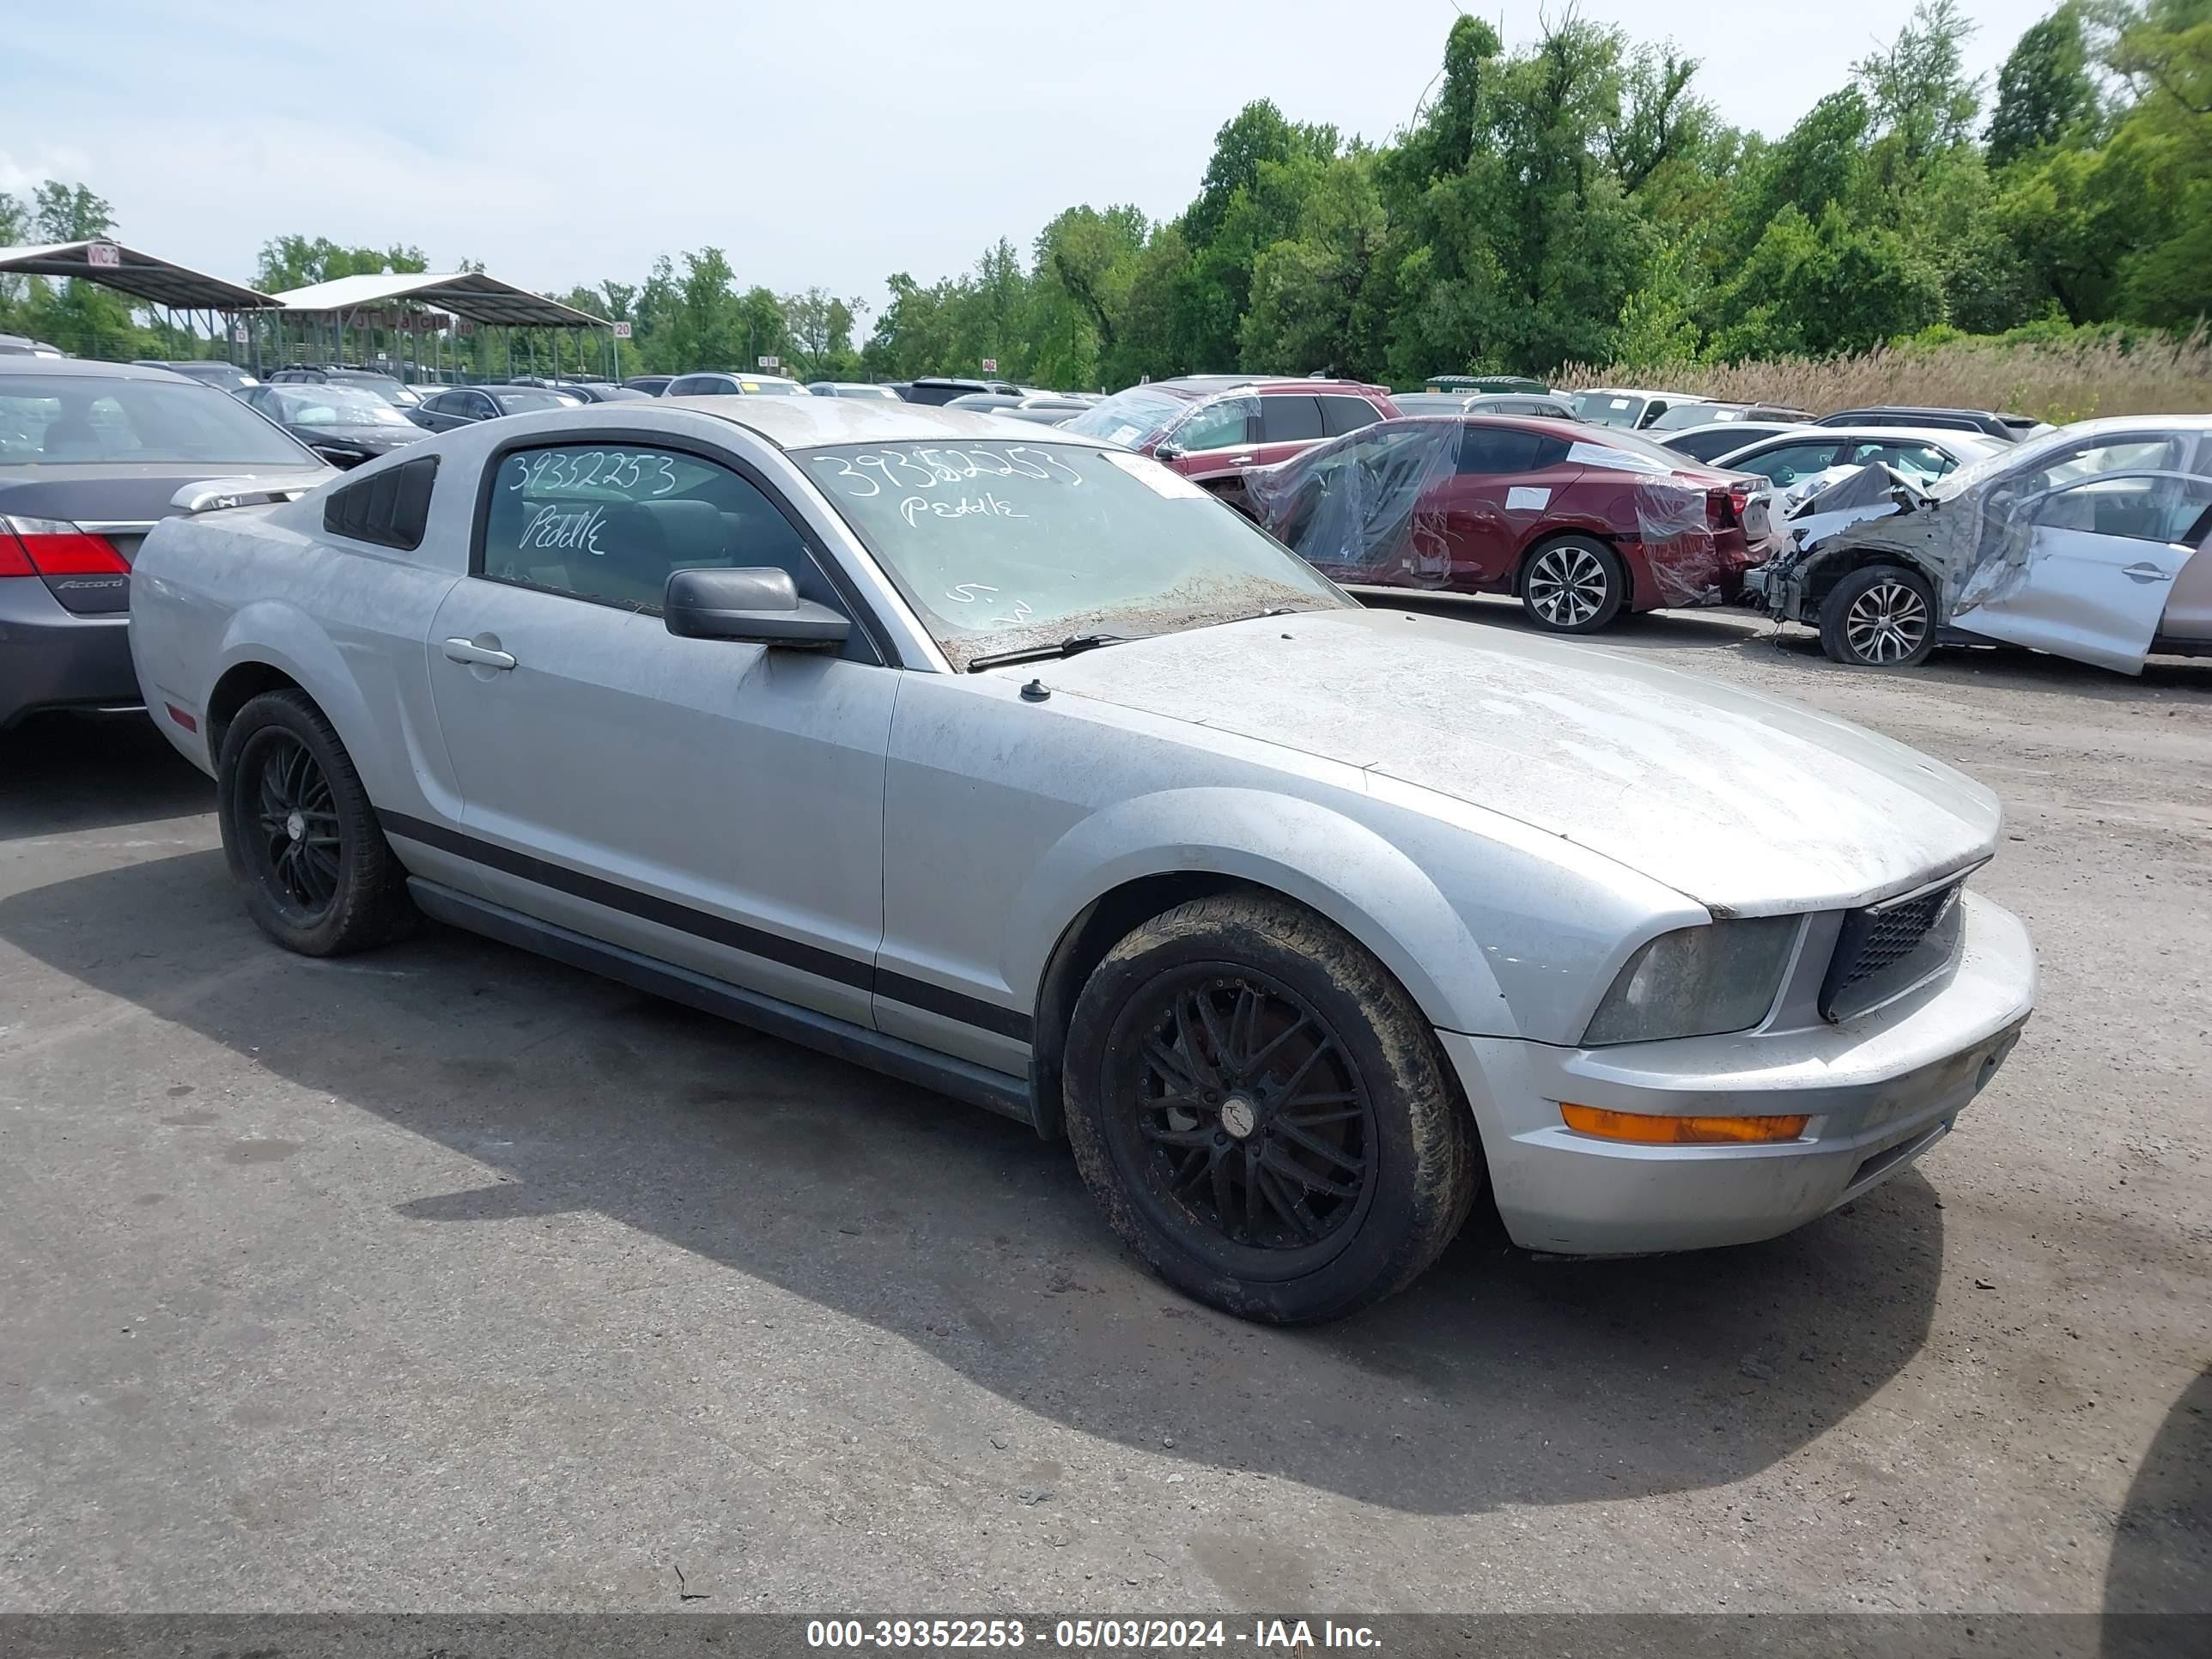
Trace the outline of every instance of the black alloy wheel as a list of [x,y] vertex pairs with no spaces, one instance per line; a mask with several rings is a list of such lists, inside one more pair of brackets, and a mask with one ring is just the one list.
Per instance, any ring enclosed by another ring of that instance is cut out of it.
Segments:
[[329,781],[307,745],[294,732],[272,726],[253,734],[240,760],[252,788],[253,830],[245,849],[250,872],[295,925],[311,927],[327,915],[339,892],[343,851],[340,819]]
[[406,890],[407,874],[392,851],[350,757],[322,710],[297,688],[283,688],[254,696],[222,729],[217,761],[217,807],[227,862],[243,889],[246,908],[257,925],[285,948],[317,957],[344,954],[386,943],[409,932],[417,917]]
[[1066,1129],[1079,1173],[1111,1227],[1158,1274],[1188,1294],[1237,1316],[1279,1324],[1340,1317],[1399,1291],[1437,1257],[1465,1218],[1483,1182],[1479,1136],[1431,1024],[1406,989],[1370,951],[1333,922],[1278,895],[1237,890],[1188,901],[1131,929],[1091,971],[1071,1015],[1061,1073]]
[[1377,1137],[1370,1088],[1335,1032],[1306,1000],[1266,974],[1203,964],[1153,982],[1124,1011],[1110,1132],[1117,1160],[1135,1177],[1133,1197],[1158,1221],[1217,1255],[1225,1243],[1241,1279],[1282,1278],[1309,1272],[1335,1255],[1372,1196]]

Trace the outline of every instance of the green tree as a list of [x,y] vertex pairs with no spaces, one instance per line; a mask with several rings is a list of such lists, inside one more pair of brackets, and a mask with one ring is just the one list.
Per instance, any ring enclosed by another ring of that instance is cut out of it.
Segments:
[[866,309],[860,299],[842,300],[817,287],[783,298],[781,303],[789,337],[790,374],[801,380],[851,380],[860,373],[860,360],[852,341],[857,315]]
[[1960,10],[1958,0],[1918,0],[1911,17],[1887,48],[1863,58],[1854,67],[1854,75],[1865,91],[1880,128],[1898,137],[1905,159],[1911,162],[1932,152],[1966,143],[1979,105],[1978,86],[1963,73],[1963,49],[1975,28]]
[[2086,131],[2096,119],[2099,105],[2097,89],[2088,69],[2087,48],[2079,5],[2069,0],[2024,33],[1998,73],[1996,101],[1985,134],[1988,166],[1996,169]]
[[1263,164],[1262,176],[1279,170],[1296,173],[1298,215],[1292,235],[1269,243],[1255,259],[1249,307],[1240,325],[1242,365],[1249,371],[1271,373],[1326,372],[1370,379],[1383,372],[1387,336],[1369,283],[1388,234],[1388,217],[1374,179],[1372,157],[1355,154],[1328,161]]
[[1715,354],[1726,359],[1830,355],[1863,350],[1942,320],[1943,301],[1940,276],[1893,232],[1853,223],[1839,204],[1830,203],[1816,223],[1792,206],[1778,214],[1739,273],[1717,295],[1724,324],[1714,344]]

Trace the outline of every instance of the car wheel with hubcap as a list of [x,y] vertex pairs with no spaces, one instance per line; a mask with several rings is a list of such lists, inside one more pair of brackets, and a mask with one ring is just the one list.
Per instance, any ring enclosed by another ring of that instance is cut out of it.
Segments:
[[1840,664],[1875,667],[1914,666],[1926,659],[1935,644],[1936,605],[1932,589],[1923,576],[1901,566],[1883,564],[1853,572],[1838,582],[1821,607],[1820,634],[1824,653]]
[[286,948],[314,957],[343,954],[386,942],[404,930],[415,915],[404,890],[405,876],[381,833],[357,774],[329,722],[304,692],[283,690],[258,696],[242,708],[225,732],[218,768],[218,815],[226,857],[256,924]]
[[1559,633],[1589,633],[1607,626],[1620,612],[1628,596],[1625,568],[1615,552],[1591,538],[1577,537],[1558,540],[1537,550],[1530,557],[1522,574],[1520,596],[1528,616],[1540,627]]
[[1293,1323],[1338,1316],[1402,1288],[1435,1258],[1463,1222],[1480,1184],[1474,1133],[1426,1020],[1380,963],[1340,929],[1285,901],[1253,894],[1193,901],[1139,927],[1109,951],[1081,992],[1070,1028],[1064,1086],[1078,1168],[1117,1231],[1163,1277],[1200,1299],[1246,1317]]

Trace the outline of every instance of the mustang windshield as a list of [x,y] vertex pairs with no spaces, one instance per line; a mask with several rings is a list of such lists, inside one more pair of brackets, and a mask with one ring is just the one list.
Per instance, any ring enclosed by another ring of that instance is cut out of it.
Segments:
[[955,666],[1093,632],[1133,636],[1168,632],[1285,609],[1342,608],[1352,603],[1305,564],[1196,485],[1146,458],[1084,446],[987,441],[979,443],[836,447],[803,453],[801,463],[898,586]]

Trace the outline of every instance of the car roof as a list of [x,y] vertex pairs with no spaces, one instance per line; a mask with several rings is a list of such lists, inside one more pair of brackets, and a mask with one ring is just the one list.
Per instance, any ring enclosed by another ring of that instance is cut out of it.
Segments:
[[1897,404],[1855,405],[1835,412],[1823,418],[1832,419],[1838,416],[1881,413],[1887,414],[1919,414],[1955,416],[1972,416],[1978,418],[2000,419],[2004,418],[1998,411],[1961,406],[1942,405],[1914,405]]
[[9,355],[0,357],[0,374],[17,373],[35,374],[44,377],[66,375],[88,378],[153,380],[199,386],[197,382],[165,368],[96,360]]
[[1987,432],[1954,428],[1918,428],[1901,425],[1852,427],[1807,425],[1748,441],[1742,447],[1798,440],[1896,441],[1899,439],[1936,443],[1979,440],[2000,446],[2003,441]]
[[1096,448],[1106,447],[1101,440],[1058,433],[1056,428],[1000,418],[989,413],[885,399],[775,398],[740,396],[696,396],[662,400],[672,409],[694,409],[743,427],[787,451],[845,443],[998,439],[1079,443]]
[[[1792,434],[1801,431],[1833,433],[1839,428],[1823,428],[1802,421],[1787,418],[1752,416],[1746,418],[1710,422],[1693,426],[1668,430],[1664,438],[1653,441],[1666,443],[1679,438],[1711,432],[1735,433],[1751,429],[1758,435],[1746,441],[1745,446],[1770,438]],[[1905,428],[1887,428],[1893,432]]]
[[1206,375],[1174,377],[1143,384],[1147,387],[1202,395],[1228,389],[1248,387],[1258,392],[1334,392],[1370,393],[1388,392],[1385,387],[1350,380],[1269,375]]
[[713,369],[709,368],[683,372],[670,378],[682,379],[708,375],[739,380],[775,383],[795,386],[803,384],[792,379],[772,373],[749,371],[736,369]]

